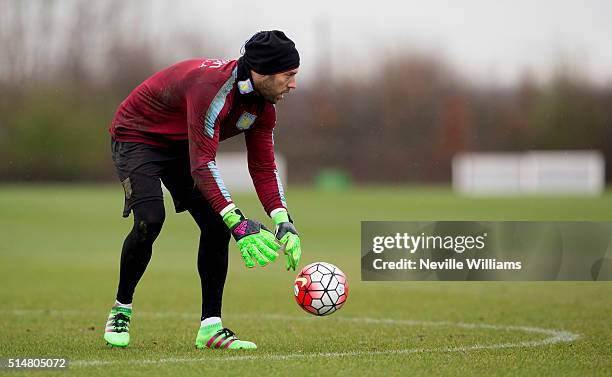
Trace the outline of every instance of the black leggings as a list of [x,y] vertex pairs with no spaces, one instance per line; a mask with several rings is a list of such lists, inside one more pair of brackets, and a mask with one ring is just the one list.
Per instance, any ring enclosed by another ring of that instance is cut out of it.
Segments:
[[[230,233],[222,220],[221,216],[214,212],[207,202],[200,202],[190,207],[189,212],[201,230],[198,253],[198,270],[201,282],[202,298],[202,319],[215,316],[220,317],[224,284],[226,279],[228,264],[228,246],[230,238]],[[165,217],[163,201],[155,200],[137,204],[132,208],[134,216],[134,225],[124,242],[121,256],[120,277],[117,295],[117,300],[122,303],[127,304],[132,302],[134,291],[151,258],[153,243],[161,231]]]

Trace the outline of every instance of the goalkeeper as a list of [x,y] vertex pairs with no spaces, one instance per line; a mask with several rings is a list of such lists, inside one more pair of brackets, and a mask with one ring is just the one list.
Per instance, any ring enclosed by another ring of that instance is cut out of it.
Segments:
[[[176,212],[188,211],[201,230],[198,254],[198,269],[201,281],[202,299],[201,325],[195,341],[197,348],[238,349],[256,349],[255,343],[239,339],[231,330],[222,327],[221,312],[223,291],[228,265],[228,246],[231,235],[235,240],[246,267],[263,266],[275,261],[280,252],[285,254],[286,268],[295,270],[300,260],[300,239],[288,213],[281,181],[275,164],[273,134],[276,121],[275,103],[295,87],[300,58],[294,44],[282,31],[259,31],[245,43],[243,55],[237,60],[195,59],[180,62],[156,73],[137,87],[120,105],[110,127],[113,160],[125,193],[124,218],[133,212],[134,225],[124,242],[121,254],[119,285],[115,304],[111,309],[105,329],[104,338],[112,346],[127,346],[130,340],[129,329],[134,291],[147,266],[152,254],[152,246],[162,227],[165,217],[161,181],[172,195]],[[261,203],[275,224],[275,234],[260,223],[247,217],[238,209],[225,186],[215,161],[218,142],[244,133],[248,159],[248,168]]]

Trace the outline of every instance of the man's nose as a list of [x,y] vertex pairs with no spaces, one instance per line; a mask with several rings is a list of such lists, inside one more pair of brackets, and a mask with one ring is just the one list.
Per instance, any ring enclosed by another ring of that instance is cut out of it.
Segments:
[[288,87],[290,89],[296,89],[297,87],[297,81],[294,79],[293,79],[289,82]]

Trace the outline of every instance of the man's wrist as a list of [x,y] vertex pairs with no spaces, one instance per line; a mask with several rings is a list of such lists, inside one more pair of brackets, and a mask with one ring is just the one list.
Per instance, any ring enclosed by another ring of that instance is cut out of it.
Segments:
[[279,225],[281,223],[286,222],[290,222],[289,217],[287,210],[283,208],[279,208],[279,209],[274,210],[271,212],[271,216],[275,225]]
[[244,216],[243,215],[239,209],[235,207],[228,212],[223,215],[223,220],[226,225],[230,230],[232,229],[243,220],[244,220]]
[[231,202],[219,212],[220,216],[223,217],[229,212],[234,209],[237,208],[235,204],[232,202]]

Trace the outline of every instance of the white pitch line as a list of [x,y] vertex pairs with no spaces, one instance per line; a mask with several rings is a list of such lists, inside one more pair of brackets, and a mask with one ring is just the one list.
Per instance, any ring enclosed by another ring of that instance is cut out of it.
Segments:
[[[150,364],[216,362],[263,360],[271,361],[280,360],[298,359],[302,358],[367,356],[425,353],[467,352],[477,350],[534,347],[574,341],[580,339],[581,335],[563,330],[524,326],[511,326],[441,321],[426,321],[383,318],[353,317],[337,317],[332,320],[359,323],[385,325],[420,326],[442,326],[469,329],[479,329],[509,331],[540,334],[548,336],[540,340],[490,344],[477,344],[455,347],[425,348],[410,348],[380,351],[361,351],[298,353],[259,355],[242,355],[223,357],[205,358],[173,358],[130,360],[79,360],[71,362],[71,366],[90,367],[118,364]],[[101,313],[76,310],[0,310],[0,313],[18,315],[99,315]],[[176,318],[192,319],[200,317],[198,313],[146,312],[135,312],[137,316],[165,318],[169,317]],[[313,317],[262,314],[258,317],[276,320],[303,320],[309,321],[317,320]],[[241,315],[228,315],[225,317],[244,318],[253,316]]]

